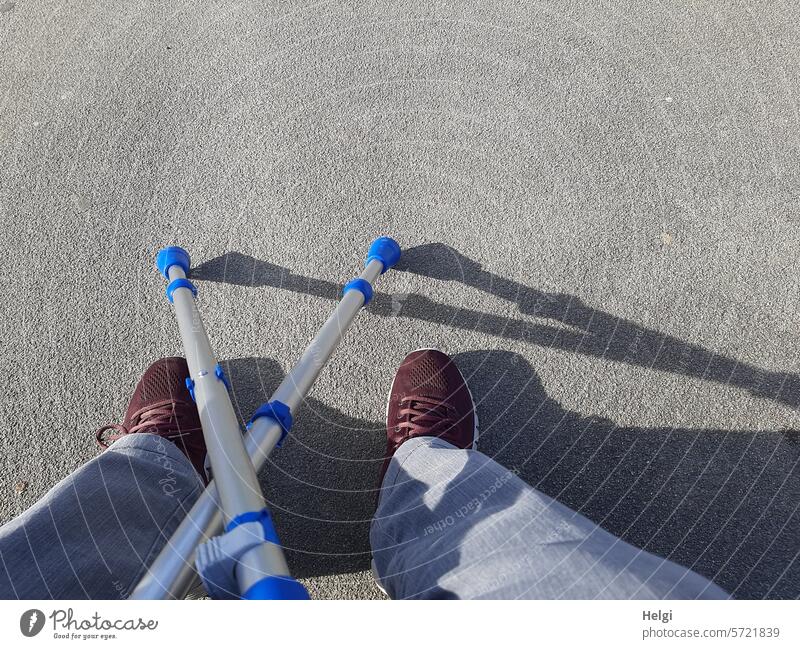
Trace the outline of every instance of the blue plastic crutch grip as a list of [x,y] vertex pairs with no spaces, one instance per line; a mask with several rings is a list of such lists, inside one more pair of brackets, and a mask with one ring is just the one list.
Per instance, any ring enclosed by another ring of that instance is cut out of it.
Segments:
[[169,246],[161,250],[157,255],[156,264],[159,271],[163,274],[166,279],[169,279],[169,268],[174,265],[181,267],[187,276],[189,272],[191,264],[189,252],[177,246]]
[[309,595],[305,588],[298,582],[290,577],[269,576],[255,583],[242,595],[242,599],[249,600],[310,600]]
[[365,264],[365,266],[374,260],[380,261],[383,265],[382,274],[395,265],[399,260],[401,256],[401,249],[398,243],[389,237],[383,237],[376,239],[370,246]]

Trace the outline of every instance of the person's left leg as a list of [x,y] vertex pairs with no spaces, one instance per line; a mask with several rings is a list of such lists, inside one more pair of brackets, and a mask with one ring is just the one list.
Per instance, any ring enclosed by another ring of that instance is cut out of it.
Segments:
[[98,441],[105,446],[102,435],[109,428],[117,430],[116,441],[103,453],[60,482],[29,510],[0,528],[0,598],[48,599],[105,598],[126,598],[204,488],[203,469],[205,450],[197,410],[184,384],[188,371],[184,358],[171,358],[158,361],[149,368],[138,384],[122,425],[107,426],[98,431]]
[[406,356],[394,379],[387,409],[387,448],[378,507],[370,529],[374,571],[382,587],[392,598],[591,599],[705,599],[729,597],[722,589],[687,568],[629,545],[584,517],[526,484],[521,478],[476,450],[477,419],[468,385],[451,358],[436,350],[419,350]]

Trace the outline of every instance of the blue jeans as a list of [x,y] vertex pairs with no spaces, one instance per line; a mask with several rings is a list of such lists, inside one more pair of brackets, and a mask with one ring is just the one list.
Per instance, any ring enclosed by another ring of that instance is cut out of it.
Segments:
[[[463,451],[435,438],[418,438],[402,444],[388,470],[370,534],[375,569],[381,584],[393,598],[724,598],[728,594],[694,572],[626,544],[581,516],[531,488],[518,477],[477,451]],[[61,482],[25,513],[0,528],[0,598],[122,598],[128,595],[203,489],[193,466],[173,444],[154,435],[136,434],[125,437]]]
[[394,598],[659,599],[707,599],[728,598],[727,593],[706,579],[688,569],[629,545],[570,509],[529,486],[516,475],[476,450],[460,450],[437,438],[426,437],[409,440],[398,449],[384,479],[379,506],[372,523],[370,537],[375,569],[382,587]]

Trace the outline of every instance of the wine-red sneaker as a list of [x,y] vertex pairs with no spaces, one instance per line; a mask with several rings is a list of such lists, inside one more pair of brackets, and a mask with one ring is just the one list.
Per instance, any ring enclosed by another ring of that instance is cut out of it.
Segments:
[[[147,369],[137,385],[128,407],[122,424],[108,424],[97,430],[96,437],[98,444],[107,449],[110,443],[128,434],[147,433],[158,435],[172,442],[185,454],[204,481],[208,481],[205,469],[206,447],[197,408],[186,385],[189,370],[186,360],[180,357],[158,359]],[[106,435],[111,429],[116,433]]]
[[473,398],[465,379],[451,358],[442,352],[434,349],[421,349],[411,353],[406,357],[397,371],[391,388],[387,406],[387,447],[380,477],[381,484],[392,457],[401,444],[409,439],[417,437],[438,437],[461,449],[475,449],[478,437],[478,426]]

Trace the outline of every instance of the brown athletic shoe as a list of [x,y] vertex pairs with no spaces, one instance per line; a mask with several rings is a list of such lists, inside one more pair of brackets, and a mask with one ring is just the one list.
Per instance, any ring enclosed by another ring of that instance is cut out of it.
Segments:
[[[110,443],[128,434],[147,433],[158,435],[174,443],[187,457],[206,483],[207,477],[204,467],[206,448],[197,408],[185,384],[189,373],[187,361],[179,356],[157,360],[147,369],[137,385],[130,402],[122,424],[110,424],[97,429],[96,438],[101,448],[108,448]],[[117,434],[105,435],[108,430],[114,430]]]
[[380,478],[381,485],[392,456],[402,443],[414,437],[438,437],[461,449],[475,448],[478,437],[478,428],[473,399],[465,380],[452,359],[441,351],[430,349],[422,349],[410,353],[402,363],[395,376],[390,392],[387,408],[387,448]]

